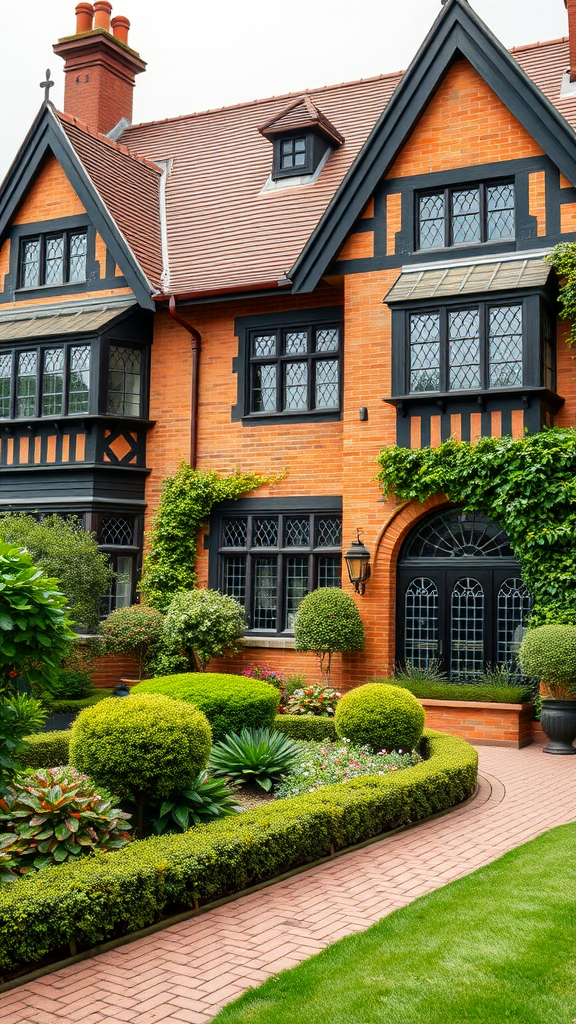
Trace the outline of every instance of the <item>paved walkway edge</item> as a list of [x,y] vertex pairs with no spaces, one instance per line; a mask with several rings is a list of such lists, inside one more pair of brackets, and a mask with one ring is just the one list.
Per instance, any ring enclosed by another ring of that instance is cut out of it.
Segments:
[[[385,839],[456,812],[477,801],[480,794],[480,788],[477,782],[476,791],[471,797],[445,810],[430,816],[367,839],[358,844],[338,850],[326,857],[305,864],[248,888],[191,910],[165,918],[155,924],[102,944],[32,971],[0,984],[0,994],[10,991],[62,969],[87,960],[163,930],[173,925],[195,918],[254,893],[270,887],[300,874],[381,841]],[[482,778],[492,792],[491,781],[479,772],[478,779]],[[489,799],[489,794],[484,799]]]

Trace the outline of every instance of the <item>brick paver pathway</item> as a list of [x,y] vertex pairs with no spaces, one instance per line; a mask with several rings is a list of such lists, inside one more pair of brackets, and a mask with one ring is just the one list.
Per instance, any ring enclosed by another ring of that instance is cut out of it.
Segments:
[[249,986],[255,986],[277,971],[295,965],[341,937],[364,929],[394,909],[469,872],[549,828],[576,818],[576,758],[545,756],[539,746],[522,750],[480,747],[481,780],[477,798],[466,807],[313,869],[199,916],[0,995],[0,1024],[69,1024],[114,1024],[133,1021],[137,1024],[202,1024]]

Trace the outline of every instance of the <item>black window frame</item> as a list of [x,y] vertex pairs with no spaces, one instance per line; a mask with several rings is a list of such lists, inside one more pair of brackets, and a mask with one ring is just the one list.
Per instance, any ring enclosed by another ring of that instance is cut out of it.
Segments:
[[[27,293],[39,288],[53,288],[81,286],[87,283],[89,271],[89,226],[87,222],[85,226],[50,230],[22,235],[19,240],[17,289]],[[64,271],[62,281],[46,282],[46,244],[48,240],[54,238],[62,238],[64,244],[63,263]],[[85,266],[85,276],[81,279],[70,280],[70,236],[84,234],[86,241]],[[39,278],[37,282],[28,285],[24,284],[24,250],[26,243],[38,240],[40,246],[39,263]]]
[[[414,196],[415,205],[414,220],[415,237],[414,242],[415,251],[419,253],[432,253],[476,246],[507,244],[516,241],[518,222],[518,194],[517,185],[514,175],[501,178],[489,179],[478,181],[471,181],[439,188],[432,187],[415,191]],[[462,191],[469,191],[479,189],[481,238],[465,242],[456,242],[452,241],[453,225],[453,209],[452,198],[453,194]],[[494,239],[488,237],[488,212],[486,194],[488,187],[510,185],[514,192],[514,234]],[[421,247],[421,229],[420,206],[422,198],[443,194],[444,204],[444,245]]]
[[[342,509],[329,508],[313,512],[308,508],[291,507],[281,511],[261,510],[257,508],[236,510],[219,514],[215,524],[216,545],[213,549],[217,559],[217,586],[223,593],[227,593],[226,578],[226,559],[243,557],[245,569],[245,596],[244,605],[248,626],[247,635],[275,637],[293,636],[294,630],[288,624],[288,614],[286,588],[288,560],[292,558],[308,559],[308,593],[318,587],[319,562],[322,557],[340,559],[339,587],[342,583],[342,545],[320,545],[316,543],[318,521],[324,519],[338,519],[342,530]],[[276,627],[268,629],[254,626],[255,589],[254,584],[256,559],[270,559],[276,563]],[[309,520],[309,545],[290,546],[285,543],[285,532],[286,520]],[[277,544],[256,546],[253,542],[255,520],[277,520]],[[230,520],[247,521],[245,546],[231,546],[224,543],[226,525]]]
[[[290,133],[283,134],[274,139],[273,166],[272,176],[274,180],[312,175],[314,168],[314,137],[311,132],[301,131],[295,131]],[[306,145],[304,163],[298,166],[288,167],[282,167],[283,143],[294,142],[304,138]]]
[[[78,338],[65,340],[56,336],[27,344],[21,343],[2,350],[1,355],[9,355],[11,359],[10,392],[10,412],[8,417],[0,416],[0,422],[5,423],[11,421],[23,422],[29,419],[53,420],[63,417],[83,418],[92,412],[96,379],[95,368],[95,357],[93,339],[82,339]],[[61,412],[43,412],[45,364],[44,352],[56,349],[62,349],[64,354],[63,381],[63,403]],[[70,395],[71,351],[78,348],[86,348],[90,350],[89,364],[90,382],[88,396],[88,406],[86,410],[69,412]],[[36,353],[36,388],[34,398],[34,413],[30,415],[18,415],[18,385],[20,356],[28,352]]]

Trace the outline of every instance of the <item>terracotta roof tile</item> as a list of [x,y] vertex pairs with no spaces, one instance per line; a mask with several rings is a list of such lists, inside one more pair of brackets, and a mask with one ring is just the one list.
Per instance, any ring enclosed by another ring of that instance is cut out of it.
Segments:
[[339,145],[343,143],[344,139],[325,116],[313,102],[309,96],[305,94],[292,102],[278,114],[275,115],[259,128],[260,133],[265,137],[272,138],[277,134],[294,129],[318,128],[334,142]]

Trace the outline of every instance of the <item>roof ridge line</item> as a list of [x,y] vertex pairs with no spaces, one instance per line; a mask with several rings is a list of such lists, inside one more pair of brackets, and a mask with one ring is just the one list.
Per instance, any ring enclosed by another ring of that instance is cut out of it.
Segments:
[[519,46],[510,47],[509,52],[512,54],[522,51],[546,47],[547,46],[556,45],[563,43],[569,42],[569,36],[562,37],[559,37],[555,39],[528,44],[523,44]]

